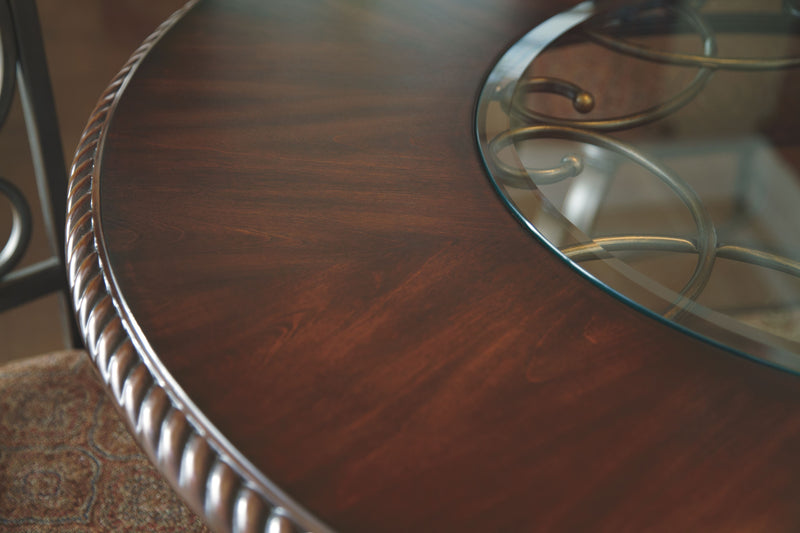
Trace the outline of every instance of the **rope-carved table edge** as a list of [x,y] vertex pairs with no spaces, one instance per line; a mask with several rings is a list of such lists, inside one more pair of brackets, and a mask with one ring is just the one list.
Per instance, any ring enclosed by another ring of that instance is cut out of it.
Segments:
[[218,431],[199,411],[160,363],[127,309],[123,298],[118,291],[109,265],[100,224],[99,188],[100,164],[108,128],[122,94],[139,66],[155,45],[199,0],[191,0],[155,30],[135,51],[101,96],[82,135],[71,167],[68,194],[66,233],[67,268],[74,309],[89,352],[117,407],[139,443],[179,495],[217,531],[266,531],[273,533],[293,533],[297,531],[325,531],[329,529],[260,474]]

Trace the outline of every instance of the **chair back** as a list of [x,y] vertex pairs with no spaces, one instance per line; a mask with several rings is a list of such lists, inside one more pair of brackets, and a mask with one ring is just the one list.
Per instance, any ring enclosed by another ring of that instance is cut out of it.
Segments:
[[32,219],[28,201],[13,183],[0,176],[0,194],[6,198],[11,208],[12,224],[8,239],[0,251],[0,313],[7,310],[53,292],[61,291],[67,335],[72,345],[80,346],[80,337],[68,306],[69,298],[65,264],[65,227],[67,184],[66,169],[36,3],[32,0],[0,0],[0,127],[5,122],[17,87],[23,110],[44,226],[49,242],[52,256],[22,268],[16,268],[25,254],[31,234]]

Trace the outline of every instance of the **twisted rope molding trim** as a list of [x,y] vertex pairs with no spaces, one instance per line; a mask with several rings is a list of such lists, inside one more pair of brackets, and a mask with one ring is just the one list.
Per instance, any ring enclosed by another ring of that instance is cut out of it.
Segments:
[[82,135],[71,167],[67,206],[66,245],[67,266],[73,302],[83,337],[102,378],[138,441],[172,486],[213,529],[225,532],[242,532],[295,533],[301,530],[328,530],[296,504],[246,471],[231,445],[214,436],[216,431],[208,422],[204,423],[190,413],[187,403],[165,380],[156,363],[137,347],[130,329],[135,327],[125,320],[124,305],[111,296],[116,294],[111,274],[106,267],[102,237],[95,233],[97,214],[93,184],[99,172],[99,156],[109,123],[120,97],[136,69],[155,44],[199,0],[191,0],[154,31],[133,54],[101,96]]

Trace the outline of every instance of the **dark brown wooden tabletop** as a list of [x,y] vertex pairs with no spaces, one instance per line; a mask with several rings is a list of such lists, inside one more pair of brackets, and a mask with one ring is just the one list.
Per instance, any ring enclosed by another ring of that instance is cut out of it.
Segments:
[[516,220],[492,188],[477,149],[474,132],[475,101],[488,70],[507,47],[536,24],[575,3],[538,0],[270,1],[202,0],[179,19],[127,77],[95,159],[93,228],[116,309],[141,358],[169,379],[162,384],[171,396],[183,398],[198,432],[220,436],[211,447],[255,472],[254,492],[263,496],[262,479],[329,528],[345,531],[796,531],[800,526],[800,387],[798,378],[695,339],[615,299],[560,260]]

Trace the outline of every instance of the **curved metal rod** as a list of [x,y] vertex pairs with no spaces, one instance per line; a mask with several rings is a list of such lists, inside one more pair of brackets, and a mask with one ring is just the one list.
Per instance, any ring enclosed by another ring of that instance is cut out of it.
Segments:
[[[619,53],[653,62],[674,65],[703,68],[743,71],[753,71],[776,70],[800,67],[800,57],[754,58],[732,58],[710,57],[706,54],[702,56],[657,50],[633,43],[624,39],[614,37],[584,26],[582,33],[593,42]],[[686,11],[701,24],[705,26],[698,13]]]
[[12,226],[10,234],[6,243],[0,252],[0,279],[13,269],[22,257],[30,241],[32,222],[30,209],[22,193],[12,183],[0,177],[0,193],[8,198],[12,211]]
[[[560,250],[566,257],[575,262],[612,257],[611,252],[632,251],[653,251],[687,253],[697,253],[698,249],[695,243],[688,239],[672,237],[641,235],[624,235],[596,238],[590,243],[569,246]],[[798,277],[800,277],[800,262],[772,253],[736,245],[719,245],[716,251],[717,257],[732,260],[763,267]]]
[[520,188],[530,188],[531,183],[537,186],[549,185],[557,183],[565,179],[574,177],[578,175],[582,172],[584,167],[583,158],[578,154],[569,154],[562,157],[559,165],[555,167],[538,169],[526,167],[511,166],[501,160],[497,153],[493,152],[496,166],[504,173],[508,185]]
[[574,109],[581,113],[589,113],[594,107],[595,103],[593,95],[571,82],[557,78],[536,77],[532,78],[521,79],[515,87],[515,93],[513,101],[523,94],[527,94],[537,92],[546,92],[560,95],[571,99]]
[[717,252],[718,256],[728,259],[735,260],[773,269],[773,270],[800,277],[800,262],[798,261],[764,251],[751,249],[736,245],[725,245],[718,248]]
[[[499,162],[498,153],[505,148],[526,140],[545,139],[562,139],[586,143],[609,150],[622,156],[644,168],[672,189],[688,209],[696,225],[698,237],[697,241],[698,259],[692,276],[680,292],[681,298],[664,316],[674,317],[693,302],[705,287],[711,274],[716,253],[717,243],[716,231],[710,216],[696,192],[675,173],[651,160],[636,149],[607,136],[581,129],[549,125],[537,125],[505,131],[489,142],[489,149],[495,162]],[[517,176],[524,171],[517,169]],[[503,164],[500,168],[508,167]]]
[[660,251],[689,253],[698,251],[696,245],[690,240],[682,238],[655,236],[624,235],[594,238],[591,242],[568,246],[560,249],[561,253],[574,262],[579,262],[597,259],[614,259],[612,252],[629,251]]
[[[582,120],[554,117],[537,111],[525,105],[521,95],[526,94],[521,90],[515,88],[511,103],[511,108],[514,113],[530,120],[561,126],[581,128],[606,132],[617,131],[636,127],[651,123],[671,114],[689,103],[703,89],[715,70],[709,67],[701,67],[689,85],[676,95],[666,101],[639,112],[621,116],[603,119]],[[716,42],[712,31],[702,20],[697,13],[678,6],[671,6],[670,9],[686,19],[697,31],[701,35],[703,42],[703,52],[706,57],[716,57],[717,49]],[[576,86],[579,91],[590,94],[586,91]]]

